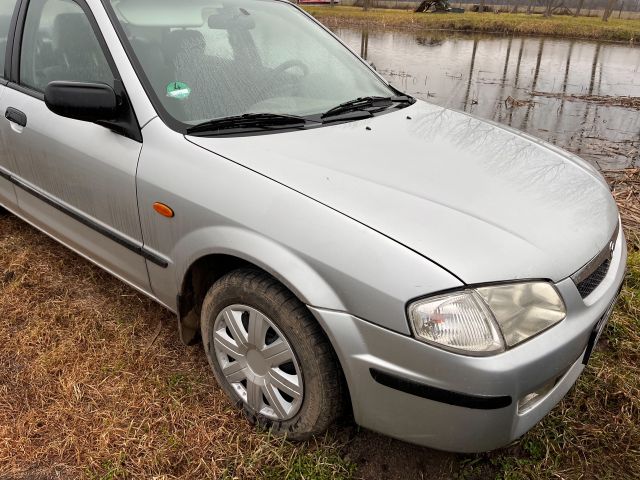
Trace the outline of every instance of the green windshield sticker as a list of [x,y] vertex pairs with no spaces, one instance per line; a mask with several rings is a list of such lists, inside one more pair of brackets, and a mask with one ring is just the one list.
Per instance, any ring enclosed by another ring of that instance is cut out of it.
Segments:
[[185,99],[189,97],[191,93],[191,89],[186,83],[180,82],[171,82],[167,87],[167,96],[171,98],[181,99],[179,100]]

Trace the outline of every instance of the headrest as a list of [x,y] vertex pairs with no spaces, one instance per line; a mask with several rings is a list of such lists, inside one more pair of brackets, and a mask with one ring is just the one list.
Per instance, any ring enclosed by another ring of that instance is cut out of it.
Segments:
[[67,13],[57,15],[54,21],[53,30],[53,46],[55,50],[58,50],[69,56],[80,56],[87,55],[93,45],[97,44],[95,35],[87,18],[83,13]]
[[175,60],[179,55],[204,55],[206,44],[205,38],[201,32],[193,30],[181,30],[183,29],[171,31],[164,39],[164,47],[163,49],[168,60],[171,61]]

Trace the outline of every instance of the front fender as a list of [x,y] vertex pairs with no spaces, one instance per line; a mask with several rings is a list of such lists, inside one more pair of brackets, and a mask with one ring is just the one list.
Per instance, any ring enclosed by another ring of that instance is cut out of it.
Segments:
[[300,300],[309,305],[326,305],[335,310],[345,310],[345,305],[340,297],[309,263],[278,243],[256,232],[232,226],[213,226],[192,231],[178,242],[173,253],[176,263],[175,273],[177,285],[181,285],[189,268],[200,259],[209,255],[226,255],[238,258],[259,267],[275,277],[294,293]]

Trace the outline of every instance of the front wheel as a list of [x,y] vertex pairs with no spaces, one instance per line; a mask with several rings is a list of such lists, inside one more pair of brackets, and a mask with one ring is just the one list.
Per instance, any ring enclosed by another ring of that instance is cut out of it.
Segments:
[[206,353],[216,379],[233,402],[242,407],[249,420],[277,434],[285,435],[292,440],[304,440],[325,430],[340,413],[343,401],[340,370],[334,353],[323,332],[304,304],[276,280],[267,274],[253,269],[243,269],[232,272],[219,280],[212,286],[204,300],[201,317],[201,329]]

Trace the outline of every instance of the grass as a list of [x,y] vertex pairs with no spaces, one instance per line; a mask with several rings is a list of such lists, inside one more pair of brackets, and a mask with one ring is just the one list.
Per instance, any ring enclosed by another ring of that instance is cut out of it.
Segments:
[[[166,311],[12,216],[0,216],[0,449],[0,476],[3,480],[55,478],[109,480],[134,478],[293,479],[359,479],[358,471],[382,457],[381,478],[400,478],[515,479],[601,479],[640,478],[640,242],[631,234],[628,278],[620,301],[593,360],[569,395],[535,429],[507,448],[483,455],[452,455],[414,447],[391,440],[378,441],[384,448],[366,448],[355,456],[349,453],[350,444],[367,433],[343,434],[344,425],[309,443],[293,444],[253,430],[229,403],[215,383],[201,349],[183,347],[176,336],[175,321]],[[419,465],[410,471],[400,458],[406,452],[426,459],[440,458],[446,466],[446,476]]]
[[538,35],[636,43],[640,42],[640,19],[611,19],[604,23],[600,18],[588,17],[554,16],[548,18],[538,15],[495,13],[432,14],[415,13],[411,11],[390,9],[373,9],[368,11],[355,7],[305,7],[305,9],[330,28],[349,27],[392,28],[418,30],[429,29],[508,34],[513,35]]

